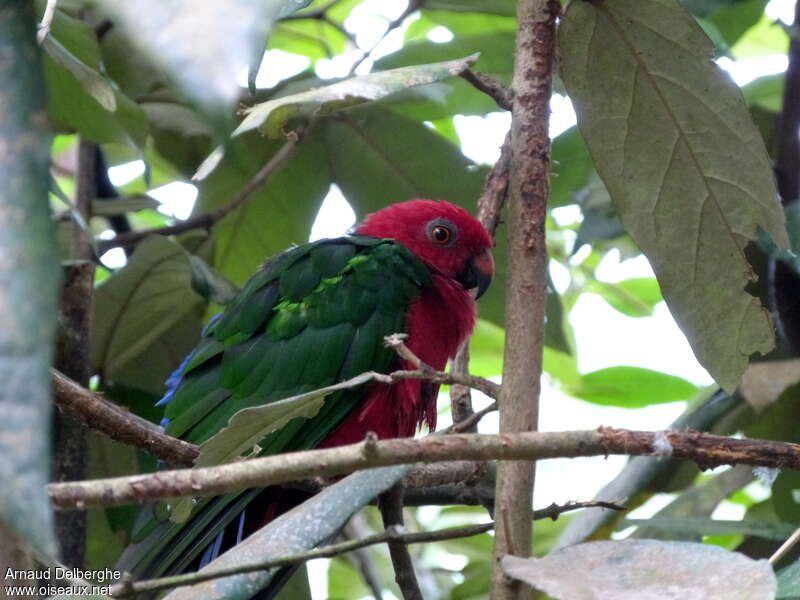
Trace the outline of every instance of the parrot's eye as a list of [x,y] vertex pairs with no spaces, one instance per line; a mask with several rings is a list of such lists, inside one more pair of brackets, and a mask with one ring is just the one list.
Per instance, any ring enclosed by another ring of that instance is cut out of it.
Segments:
[[442,246],[449,246],[454,242],[457,236],[457,227],[445,219],[439,218],[428,223],[427,230],[428,237],[435,243]]
[[451,232],[447,227],[439,225],[434,227],[431,232],[431,236],[437,243],[445,244],[449,242],[451,238]]

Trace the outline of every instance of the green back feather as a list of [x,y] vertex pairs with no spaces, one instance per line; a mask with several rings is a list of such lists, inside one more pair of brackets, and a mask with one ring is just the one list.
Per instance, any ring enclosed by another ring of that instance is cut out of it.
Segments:
[[[393,241],[360,236],[350,236],[301,245],[269,260],[246,284],[240,293],[204,331],[204,337],[185,365],[164,415],[171,420],[166,433],[199,444],[212,437],[239,410],[320,388],[370,370],[387,371],[395,355],[383,345],[383,337],[404,330],[408,305],[430,281],[427,268],[403,246]],[[140,517],[140,541],[127,549],[119,565],[141,577],[178,572],[192,561],[258,492],[253,489],[216,498],[200,500],[187,523],[156,522],[151,513]],[[338,427],[364,398],[362,388],[332,393],[314,418],[291,420],[284,428],[267,436],[260,445],[266,454],[313,448]]]

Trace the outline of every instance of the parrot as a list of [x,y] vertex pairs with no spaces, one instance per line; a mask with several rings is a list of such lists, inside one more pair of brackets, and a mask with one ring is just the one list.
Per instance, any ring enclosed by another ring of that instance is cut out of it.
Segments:
[[[385,336],[405,332],[407,347],[426,364],[441,371],[473,330],[477,317],[476,301],[487,289],[494,273],[493,238],[467,210],[445,201],[415,199],[391,205],[367,216],[349,235],[297,245],[271,258],[248,280],[237,296],[203,328],[201,340],[167,381],[167,392],[158,404],[165,407],[163,425],[167,434],[200,445],[224,427],[237,411],[318,389],[372,371],[384,373],[414,367],[385,345]],[[197,500],[187,521],[173,522],[156,506],[143,507],[118,567],[136,577],[157,577],[200,568],[231,546],[304,499],[299,491],[273,487],[249,490]],[[371,382],[330,394],[314,417],[293,419],[259,443],[261,455],[358,443],[371,433],[381,439],[413,436],[420,426],[435,430],[438,384],[426,380],[406,379],[391,384]]]

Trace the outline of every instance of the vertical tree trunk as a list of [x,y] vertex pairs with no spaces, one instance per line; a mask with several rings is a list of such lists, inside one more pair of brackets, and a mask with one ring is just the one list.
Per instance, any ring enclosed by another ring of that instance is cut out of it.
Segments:
[[[499,401],[501,432],[533,431],[537,428],[546,296],[546,274],[547,264],[545,225],[549,180],[549,109],[554,61],[555,21],[560,9],[559,2],[551,0],[520,0],[518,7],[518,27],[513,82],[511,178],[509,188],[509,214],[508,271],[506,307],[506,340],[504,362],[503,386]],[[509,462],[498,462],[495,511],[496,527],[491,596],[493,600],[523,599],[530,595],[529,588],[504,576],[500,563],[504,555],[530,556],[532,535],[532,498],[535,464],[523,461]]]
[[[59,316],[59,330],[55,365],[57,369],[85,387],[89,384],[89,325],[94,275],[93,251],[86,233],[76,222],[73,226],[71,256],[74,263],[64,268],[64,284],[62,289]],[[88,476],[88,433],[85,427],[57,410],[54,416],[54,448],[53,477],[54,481],[83,480]],[[85,555],[86,515],[84,511],[56,512],[56,531],[64,563],[82,568]],[[76,210],[87,224],[91,217],[91,204],[97,194],[97,147],[92,143],[81,139],[78,150]]]

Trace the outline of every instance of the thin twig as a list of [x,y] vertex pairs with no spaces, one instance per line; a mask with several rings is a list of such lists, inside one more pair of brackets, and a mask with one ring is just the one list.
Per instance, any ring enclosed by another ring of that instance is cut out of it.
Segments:
[[800,527],[777,549],[769,559],[769,564],[774,565],[784,557],[800,540]]
[[500,222],[500,216],[507,197],[510,176],[511,154],[511,133],[509,130],[501,147],[501,154],[488,176],[484,185],[484,191],[478,202],[478,219],[491,235],[495,237],[497,228]]
[[161,433],[160,428],[106,400],[99,394],[91,392],[56,370],[51,370],[54,402],[73,418],[117,441],[134,446],[171,465],[180,466],[191,466],[199,451],[195,445]]
[[[375,563],[374,563],[372,554],[367,546],[353,550],[353,556],[354,560],[357,564],[365,583],[376,600],[381,600],[382,596],[382,588]],[[342,537],[347,541],[354,541],[373,535],[374,530],[368,525],[362,511],[354,515],[342,531]]]
[[477,425],[483,417],[490,413],[498,410],[498,405],[496,401],[490,405],[479,411],[473,413],[468,417],[462,421],[455,423],[443,431],[445,433],[462,433],[473,432],[477,430]]
[[390,33],[402,25],[406,18],[424,5],[424,0],[409,0],[407,7],[397,18],[390,22],[387,28],[378,40],[367,50],[362,50],[362,56],[354,63],[349,72],[348,77],[351,77],[362,63],[371,57],[373,53],[377,48],[386,38]]
[[41,45],[50,32],[58,0],[47,0],[47,2],[42,19],[37,28],[37,41],[39,45]]
[[391,348],[402,358],[416,367],[416,370],[404,371],[396,371],[385,376],[377,376],[376,380],[388,383],[392,383],[401,379],[423,379],[446,385],[460,384],[480,391],[488,396],[496,399],[500,392],[501,386],[487,379],[471,375],[458,375],[454,373],[445,373],[437,370],[425,363],[410,350],[403,341],[407,336],[403,334],[393,334],[384,338],[387,347]]
[[499,82],[493,78],[482,73],[469,69],[462,71],[459,75],[477,89],[482,92],[493,98],[499,107],[505,110],[510,111],[512,107],[513,97],[513,93],[511,89],[504,86]]
[[[396,581],[404,600],[424,600],[417,580],[413,563],[407,544],[394,540],[388,540],[388,546]],[[404,527],[403,508],[403,488],[396,485],[379,497],[379,506],[385,529],[398,529]]]
[[135,244],[149,235],[172,235],[196,229],[209,229],[230,213],[244,204],[250,197],[293,153],[301,138],[294,132],[290,132],[287,136],[287,141],[257,173],[224,205],[213,211],[196,216],[169,226],[123,233],[109,240],[103,240],[98,243],[99,250],[101,254],[114,247],[129,246]]
[[[454,384],[450,390],[450,400],[452,421],[454,425],[460,425],[459,431],[464,432],[477,432],[477,421],[472,418],[475,413],[472,404],[471,391],[469,387],[458,384]],[[461,376],[468,374],[469,364],[469,338],[462,345],[452,362],[451,371],[454,375]],[[465,426],[461,424],[470,419],[470,424]]]
[[320,477],[330,477],[369,468],[402,464],[445,462],[455,460],[485,461],[489,460],[526,461],[565,457],[616,455],[666,457],[693,461],[702,469],[725,465],[742,464],[800,470],[800,445],[763,440],[740,439],[695,432],[653,432],[600,428],[596,430],[558,432],[525,432],[494,435],[476,434],[431,435],[420,439],[400,438],[379,441],[374,440],[343,446],[260,457],[211,467],[157,472],[151,474],[48,485],[48,492],[56,509],[79,509],[92,506],[109,506],[188,496],[210,496],[250,487],[258,487]]
[[[480,535],[494,529],[495,524],[491,522],[484,524],[454,527],[426,532],[407,533],[396,527],[388,528],[382,532],[356,540],[351,540],[276,559],[248,565],[239,565],[235,567],[200,573],[191,573],[134,582],[130,581],[117,584],[111,588],[110,595],[118,598],[148,592],[153,592],[174,587],[191,584],[232,575],[294,565],[320,558],[329,558],[369,546],[390,542],[405,544],[430,543]],[[560,514],[580,509],[597,507],[614,510],[627,510],[624,506],[615,503],[590,501],[588,502],[571,502],[560,506],[553,504],[545,508],[533,512],[533,519],[557,519]]]

